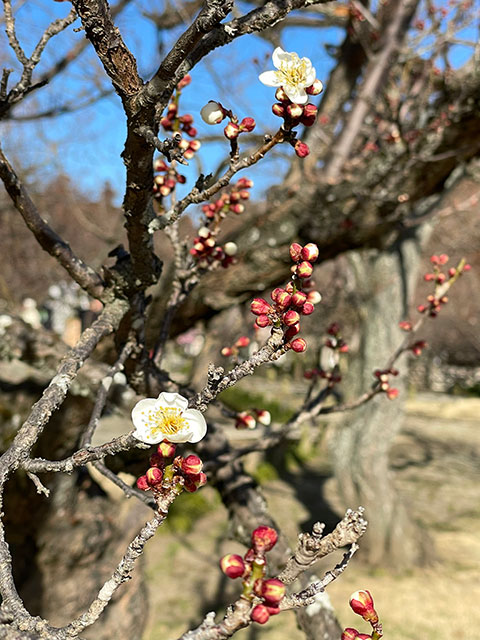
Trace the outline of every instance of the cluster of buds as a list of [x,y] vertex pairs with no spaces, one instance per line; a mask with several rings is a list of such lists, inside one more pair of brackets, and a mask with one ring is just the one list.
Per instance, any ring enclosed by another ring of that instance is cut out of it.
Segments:
[[266,526],[260,526],[253,531],[251,538],[251,546],[245,555],[229,554],[223,557],[220,562],[221,570],[231,579],[242,578],[242,598],[249,600],[254,605],[250,613],[251,620],[264,625],[271,616],[280,613],[280,604],[285,594],[286,588],[281,580],[274,578],[265,578],[266,570],[266,553],[272,549],[277,542],[278,534],[273,528]]
[[379,621],[379,617],[374,607],[373,599],[369,591],[365,590],[360,590],[351,595],[349,602],[350,606],[355,613],[360,616],[372,626],[372,634],[361,633],[356,628],[347,628],[342,632],[341,640],[379,640],[383,635],[382,626]]
[[314,243],[309,243],[303,247],[297,243],[293,243],[290,247],[290,256],[295,264],[291,267],[292,279],[284,288],[275,288],[271,293],[272,305],[262,298],[255,298],[250,305],[251,312],[257,316],[254,326],[258,329],[270,326],[283,327],[284,333],[285,347],[296,352],[302,352],[306,350],[306,341],[302,338],[296,337],[300,330],[300,317],[310,315],[315,310],[315,304],[321,301],[321,296],[319,292],[314,290],[306,291],[312,286],[311,277],[313,273],[313,263],[317,260],[319,253],[318,247]]
[[158,174],[154,176],[154,182],[153,191],[155,199],[160,199],[169,195],[176,186],[177,183],[182,184],[186,182],[186,177],[177,172],[173,166],[169,166],[164,160],[158,159],[154,162],[154,172]]
[[250,339],[246,336],[242,336],[230,347],[222,347],[221,354],[226,357],[237,357],[239,354],[239,349],[248,347],[250,343]]
[[234,242],[227,242],[223,247],[216,244],[216,240],[223,220],[230,211],[236,214],[242,214],[245,208],[242,202],[250,198],[249,190],[253,185],[253,181],[247,178],[241,178],[212,203],[203,205],[202,210],[206,218],[204,224],[198,231],[190,252],[201,268],[206,268],[211,265],[220,263],[225,268],[232,264],[238,249]]
[[384,370],[374,370],[374,376],[379,380],[379,390],[385,393],[389,399],[393,399],[397,398],[399,394],[399,390],[390,386],[389,375],[396,376],[400,373],[397,369],[392,368]]
[[[303,104],[292,103],[282,86],[276,90],[275,96],[278,102],[274,103],[272,107],[272,112],[277,116],[283,118],[284,122],[283,127],[286,131],[290,131],[300,124],[309,127],[313,125],[316,119],[318,110],[315,105],[311,103]],[[290,142],[294,148],[298,157],[306,157],[310,151],[308,145],[302,141],[293,139]],[[323,89],[323,85],[320,80],[316,79],[311,86],[305,88],[306,94],[314,96],[320,94]]]
[[338,323],[334,322],[327,329],[327,333],[329,336],[325,342],[325,346],[340,353],[347,353],[349,349],[348,344],[341,338],[340,327]]
[[462,260],[458,266],[449,268],[446,274],[441,270],[449,260],[448,255],[444,254],[430,256],[430,261],[433,267],[432,272],[424,273],[424,280],[428,282],[435,282],[435,289],[434,293],[427,296],[427,304],[422,304],[417,307],[418,312],[423,313],[427,313],[429,317],[436,317],[444,304],[448,303],[448,297],[445,293],[454,281],[461,275],[472,268]]
[[253,409],[250,413],[245,411],[237,413],[235,420],[235,427],[238,429],[255,429],[258,423],[265,426],[269,426],[271,422],[271,415],[269,411],[265,410],[257,409]]
[[194,257],[197,263],[200,268],[207,268],[213,264],[220,264],[224,269],[234,262],[234,257],[239,249],[234,242],[227,242],[223,247],[216,244],[216,235],[215,231],[210,229],[206,226],[202,226],[197,232],[198,236],[194,237],[193,246],[190,250],[190,254]]
[[146,473],[138,478],[136,482],[137,488],[143,491],[147,491],[151,490],[155,493],[160,493],[165,489],[170,489],[173,485],[179,493],[183,490],[190,492],[194,492],[202,486],[206,485],[207,479],[205,474],[202,470],[203,464],[199,457],[195,455],[189,455],[185,458],[181,456],[175,456],[176,446],[170,442],[165,440],[158,445],[157,450],[150,458],[150,466]]
[[327,380],[328,384],[332,387],[336,384],[340,383],[342,379],[341,375],[338,372],[336,367],[331,371],[326,371],[320,368],[315,368],[305,371],[303,375],[305,379],[310,380],[314,379],[319,378]]
[[205,123],[212,125],[218,124],[228,117],[229,121],[224,128],[224,134],[227,139],[234,140],[242,133],[247,133],[253,131],[256,125],[255,120],[251,117],[245,117],[239,122],[237,117],[228,109],[227,109],[220,103],[216,101],[209,101],[200,111],[201,116]]

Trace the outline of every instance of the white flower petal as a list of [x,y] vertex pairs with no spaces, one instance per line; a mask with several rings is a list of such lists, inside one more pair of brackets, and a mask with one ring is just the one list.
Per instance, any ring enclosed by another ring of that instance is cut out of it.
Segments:
[[311,86],[314,82],[316,78],[316,71],[314,67],[312,67],[309,69],[307,68],[306,74],[305,87]]
[[202,413],[195,409],[189,409],[183,413],[183,417],[188,421],[191,431],[191,435],[188,441],[192,443],[195,443],[199,441],[205,436],[207,429],[207,425],[204,417]]
[[164,435],[160,432],[154,435],[152,433],[151,429],[145,429],[143,430],[138,430],[134,431],[132,435],[138,440],[147,444],[158,444],[164,439]]
[[188,408],[188,400],[184,397],[177,393],[166,392],[162,392],[159,396],[157,401],[159,406],[178,409],[181,411],[183,411]]
[[259,77],[259,81],[268,86],[276,87],[281,86],[281,82],[277,76],[277,72],[273,71],[267,71],[260,74]]
[[180,443],[189,442],[192,434],[192,429],[190,424],[189,427],[181,430],[174,434],[169,434],[168,436],[164,436],[169,442],[176,443]]
[[303,88],[297,87],[290,85],[284,85],[283,88],[288,97],[293,103],[300,104],[304,104],[308,102],[308,96]]
[[287,59],[286,57],[291,55],[287,53],[280,47],[276,47],[272,55],[272,59],[274,66],[278,69],[280,68],[281,64],[281,62]]
[[150,398],[145,398],[147,399],[140,400],[134,407],[131,414],[132,421],[136,429],[142,432],[145,428],[145,424],[147,417],[149,411],[155,410],[158,400]]

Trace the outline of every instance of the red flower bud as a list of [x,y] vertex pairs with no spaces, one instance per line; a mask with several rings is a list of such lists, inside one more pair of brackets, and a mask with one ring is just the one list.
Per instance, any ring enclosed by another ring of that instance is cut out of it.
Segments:
[[301,310],[301,313],[304,315],[310,315],[315,309],[314,305],[313,304],[309,302],[305,302]]
[[278,301],[277,300],[278,295],[282,294],[282,293],[286,292],[286,290],[279,287],[276,287],[271,293],[271,297],[274,302]]
[[237,429],[246,429],[244,428],[253,429],[256,427],[256,421],[254,417],[246,412],[239,412],[236,417],[236,421],[235,425]]
[[200,487],[204,486],[207,482],[207,478],[205,473],[202,472],[196,475],[189,475],[185,477],[184,484],[184,489],[188,492],[192,493],[197,491]]
[[272,106],[272,111],[276,116],[280,117],[284,117],[285,115],[285,110],[284,106],[280,103],[274,103]]
[[281,86],[276,90],[275,97],[276,99],[281,102],[290,102],[289,98]]
[[295,242],[290,245],[290,246],[289,250],[291,258],[294,262],[299,262],[301,259],[301,255],[303,247],[299,244]]
[[157,467],[151,467],[147,470],[146,474],[146,479],[150,487],[156,487],[162,483],[163,476],[163,472]]
[[265,426],[269,426],[271,422],[271,415],[269,411],[265,410],[255,410],[256,418],[257,416],[257,421],[261,424]]
[[299,353],[306,351],[307,345],[306,341],[302,338],[297,338],[291,342],[290,345],[293,351]]
[[295,144],[294,146],[295,152],[298,157],[303,158],[309,155],[310,151],[308,145],[302,141],[298,140]]
[[225,126],[224,130],[224,134],[228,139],[232,140],[237,138],[240,132],[240,128],[238,124],[231,122],[230,122]]
[[309,103],[304,106],[304,116],[316,118],[318,110],[316,106],[313,104]]
[[137,488],[143,491],[146,491],[150,489],[150,485],[148,484],[147,479],[145,475],[141,475],[137,480],[136,483]]
[[176,445],[173,444],[165,440],[158,445],[157,450],[158,454],[166,458],[170,458],[174,456],[175,455]]
[[284,584],[281,580],[274,578],[271,579],[263,580],[261,584],[261,595],[268,605],[277,605],[283,598],[285,594],[286,588]]
[[297,291],[296,293],[292,295],[291,300],[292,304],[297,307],[302,307],[307,300],[307,294],[301,291]]
[[189,475],[197,475],[201,472],[203,467],[203,463],[199,457],[193,454],[182,459],[181,466],[181,470],[185,473]]
[[250,343],[250,338],[249,338],[246,336],[243,336],[239,337],[235,344],[236,347],[240,348],[248,346]]
[[246,567],[242,557],[236,554],[226,554],[220,561],[220,565],[222,572],[230,578],[233,579],[244,576],[245,571]]
[[181,90],[185,87],[190,84],[191,80],[191,76],[188,74],[187,74],[180,80],[177,86],[178,89]]
[[299,333],[300,329],[300,323],[296,323],[288,328],[288,329],[285,333],[285,340],[289,340]]
[[268,314],[272,311],[272,307],[262,298],[256,298],[251,302],[250,309],[252,313],[259,316]]
[[283,314],[282,319],[283,323],[288,326],[290,326],[294,325],[298,323],[300,319],[300,317],[299,313],[293,310],[289,310]]
[[296,272],[299,278],[308,278],[312,275],[313,271],[313,267],[311,263],[307,261],[305,261],[298,264]]
[[277,294],[275,301],[278,307],[282,310],[287,308],[290,304],[291,300],[291,296],[287,292],[283,290]]
[[259,315],[256,319],[255,323],[258,328],[264,328],[272,324],[272,323],[268,316],[266,315]]
[[255,120],[251,117],[244,117],[240,123],[240,130],[242,131],[251,132],[255,128],[256,124]]
[[251,540],[252,546],[257,553],[261,553],[270,551],[274,546],[277,542],[278,536],[277,532],[273,528],[263,525],[256,528],[252,533]]
[[450,257],[446,254],[441,254],[438,259],[439,259],[439,264],[442,265],[446,264],[448,262],[449,258]]
[[404,331],[411,331],[413,327],[412,323],[409,321],[402,321],[400,322],[399,323],[399,328],[403,330]]
[[260,624],[265,624],[269,619],[270,615],[267,608],[263,605],[256,605],[253,609],[250,615],[252,621],[256,622]]
[[301,253],[302,259],[311,262],[315,262],[319,255],[319,250],[317,245],[313,243],[309,243],[304,246]]
[[221,355],[225,357],[229,357],[233,355],[234,354],[234,350],[230,347],[223,347],[221,350]]
[[359,590],[352,594],[349,601],[350,606],[355,613],[359,615],[365,620],[373,624],[378,623],[378,616],[375,610],[373,599],[369,591],[365,590]]
[[341,640],[356,640],[358,636],[359,632],[354,628],[346,628],[343,632],[341,638]]

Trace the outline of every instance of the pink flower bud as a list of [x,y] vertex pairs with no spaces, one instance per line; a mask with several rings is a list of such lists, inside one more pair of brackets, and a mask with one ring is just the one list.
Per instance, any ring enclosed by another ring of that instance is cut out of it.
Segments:
[[291,342],[290,345],[293,351],[299,353],[306,351],[307,345],[306,341],[302,338],[297,338]]
[[137,479],[136,484],[137,488],[143,491],[146,491],[150,489],[150,485],[148,484],[146,475],[142,475]]
[[351,595],[349,601],[350,606],[355,613],[359,615],[365,620],[373,624],[378,623],[378,616],[375,610],[373,599],[369,591],[365,590],[359,590]]
[[244,205],[240,203],[232,205],[231,204],[230,209],[231,211],[237,214],[242,214],[245,209]]
[[315,79],[314,83],[309,87],[305,88],[306,93],[310,95],[319,95],[323,90],[323,84],[319,79]]
[[317,245],[313,243],[309,243],[303,247],[301,254],[302,259],[311,262],[315,262],[319,255],[319,250]]
[[253,609],[250,615],[252,621],[256,622],[260,624],[265,624],[269,619],[270,615],[266,606],[262,605],[256,605]]
[[250,344],[250,338],[249,338],[246,336],[243,336],[239,337],[235,344],[235,346],[239,348],[246,347]]
[[245,177],[241,177],[237,182],[236,185],[239,189],[245,188],[247,189],[253,187],[254,184],[253,181]]
[[463,267],[463,271],[465,272],[470,271],[472,267],[471,266],[471,265],[467,263]]
[[313,304],[309,302],[305,302],[301,310],[301,313],[304,315],[310,315],[315,309],[314,305]]
[[158,454],[166,458],[170,458],[174,456],[175,455],[176,445],[164,440],[164,441],[159,444],[157,448],[157,450]]
[[317,304],[321,302],[322,298],[321,294],[318,291],[314,290],[308,293],[307,297],[307,301],[312,303],[313,304]]
[[399,323],[399,328],[403,330],[404,331],[411,331],[413,327],[412,323],[409,321],[402,321],[400,322]]
[[261,298],[255,298],[251,303],[250,308],[251,312],[258,316],[265,315],[271,312],[272,308],[267,302],[267,301]]
[[298,157],[303,158],[309,155],[310,151],[308,145],[300,140],[299,140],[295,143],[294,148],[295,152]]
[[181,79],[177,85],[178,90],[181,90],[190,84],[191,80],[191,76],[188,74]]
[[230,578],[233,579],[244,576],[245,571],[246,567],[244,562],[241,556],[236,554],[226,554],[220,561],[220,565],[222,572]]
[[224,129],[224,133],[227,138],[231,140],[236,139],[238,136],[240,132],[240,128],[238,124],[231,122],[229,122]]
[[449,260],[449,256],[446,254],[440,254],[439,259],[439,264],[442,265],[446,264],[448,261]]
[[255,119],[251,117],[244,117],[240,123],[240,129],[241,131],[252,132],[256,125]]
[[290,245],[290,246],[289,250],[291,259],[295,262],[297,262],[301,260],[301,254],[303,247],[299,244],[295,242]]
[[291,300],[291,296],[284,290],[280,292],[277,294],[275,301],[278,307],[282,310],[286,309],[290,304]]
[[202,118],[206,123],[211,125],[220,123],[224,119],[225,115],[222,105],[219,103],[214,101],[210,101],[201,109],[200,114]]
[[184,483],[184,489],[188,492],[192,493],[196,491],[207,483],[207,477],[205,473],[201,472],[196,475],[189,475],[185,478]]
[[309,103],[304,106],[304,116],[316,118],[318,111],[317,107],[313,104]]
[[296,293],[292,295],[291,300],[292,304],[297,307],[302,307],[307,300],[307,294],[301,291],[297,291]]
[[270,551],[275,545],[278,539],[278,534],[273,528],[263,525],[258,527],[252,532],[251,541],[254,551],[258,553],[262,553]]
[[291,326],[294,325],[299,322],[300,318],[300,317],[299,313],[293,310],[288,310],[283,314],[282,319],[283,323],[287,326]]
[[285,333],[285,340],[289,340],[299,333],[300,329],[300,323],[296,323],[288,328],[288,329]]
[[189,475],[197,475],[201,472],[203,467],[203,463],[199,457],[193,454],[182,459],[181,466],[181,470],[185,473]]
[[310,278],[313,272],[313,267],[311,263],[307,261],[304,261],[299,264],[298,264],[296,272],[299,278]]
[[300,118],[303,114],[304,110],[302,106],[294,103],[287,105],[287,111],[288,115],[292,118]]
[[232,348],[230,347],[223,347],[221,350],[221,355],[225,357],[229,357],[233,355],[234,352]]
[[346,628],[343,632],[341,638],[341,640],[356,640],[358,637],[359,631],[354,628]]
[[439,262],[439,257],[435,254],[430,257],[430,262],[433,264],[438,264]]
[[274,103],[272,106],[272,111],[276,116],[281,117],[285,117],[285,108],[283,104],[279,103]]
[[255,323],[258,328],[264,328],[272,324],[272,323],[268,316],[266,315],[259,315],[256,320]]
[[263,580],[261,584],[261,595],[268,605],[277,605],[283,598],[285,594],[286,588],[282,581],[278,579],[273,578],[271,579]]
[[194,151],[198,151],[199,150],[201,146],[201,142],[198,140],[191,140],[189,143],[189,148]]
[[159,468],[155,467],[150,467],[147,471],[145,475],[148,483],[150,487],[155,487],[161,485],[163,477],[163,472]]

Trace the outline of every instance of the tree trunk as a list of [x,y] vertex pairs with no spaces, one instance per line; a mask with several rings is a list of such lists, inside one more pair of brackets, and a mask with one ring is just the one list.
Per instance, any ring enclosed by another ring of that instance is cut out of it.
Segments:
[[[425,536],[412,520],[396,491],[389,463],[389,451],[404,422],[404,410],[406,358],[402,357],[398,365],[402,373],[397,377],[390,376],[392,386],[399,388],[400,397],[390,401],[385,394],[379,394],[370,402],[345,416],[345,420],[334,436],[332,453],[335,473],[342,501],[347,506],[354,507],[361,505],[365,507],[369,526],[361,547],[369,563],[375,566],[393,566],[399,569],[417,565],[426,559]],[[348,254],[353,275],[360,337],[359,351],[352,359],[353,365],[344,378],[348,397],[353,397],[372,386],[374,369],[382,369],[405,335],[398,327],[398,322],[408,317],[408,305],[416,278],[420,252],[420,235],[426,236],[425,229],[422,234],[403,238],[385,251],[372,250],[360,251]]]

